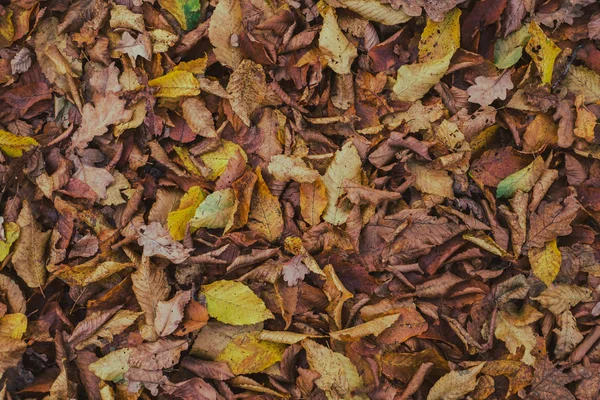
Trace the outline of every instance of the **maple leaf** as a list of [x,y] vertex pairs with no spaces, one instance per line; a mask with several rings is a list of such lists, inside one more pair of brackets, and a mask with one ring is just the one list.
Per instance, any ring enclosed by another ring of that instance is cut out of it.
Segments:
[[152,48],[152,44],[149,37],[145,33],[141,33],[134,39],[130,33],[126,31],[123,34],[121,38],[115,47],[114,50],[128,55],[132,62],[134,64],[138,56],[147,60],[151,60]]

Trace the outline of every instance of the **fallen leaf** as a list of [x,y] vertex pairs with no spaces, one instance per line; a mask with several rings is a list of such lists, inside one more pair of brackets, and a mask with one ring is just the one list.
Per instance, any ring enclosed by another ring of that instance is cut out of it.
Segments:
[[192,291],[179,291],[171,300],[162,300],[157,303],[154,324],[157,332],[159,336],[167,336],[175,331],[182,320],[184,316],[184,308],[191,299]]
[[546,308],[554,314],[557,315],[561,314],[581,302],[585,302],[592,301],[592,290],[574,285],[562,284],[556,284],[549,287],[538,296],[531,299],[538,301],[545,308]]
[[158,87],[158,91],[154,95],[158,97],[175,98],[185,96],[197,96],[200,92],[200,86],[193,74],[187,71],[178,70],[174,70],[163,76],[154,79],[148,82],[148,85],[152,87]]
[[464,397],[465,395],[474,390],[477,384],[477,376],[485,365],[485,363],[482,363],[477,366],[465,370],[457,371],[452,371],[445,375],[436,382],[429,392],[426,400],[457,400]]
[[274,243],[281,235],[283,231],[284,225],[281,208],[277,197],[272,195],[262,176],[261,170],[257,169],[256,174],[258,178],[253,196],[250,205],[250,211],[248,217],[248,227],[259,234],[267,240]]
[[496,194],[496,198],[509,197],[507,198],[513,197],[515,193],[519,190],[526,193],[530,191],[538,180],[545,169],[546,169],[544,161],[539,155],[533,162],[526,167],[508,176],[498,183]]
[[166,258],[177,264],[181,263],[189,257],[189,250],[184,248],[182,244],[174,241],[169,232],[163,225],[158,222],[153,222],[148,225],[143,225],[138,228],[139,235],[138,240],[138,244],[143,247],[143,253],[145,257],[158,256]]
[[487,106],[491,104],[496,100],[505,100],[509,90],[513,89],[514,86],[511,79],[510,71],[506,71],[497,78],[490,78],[483,76],[475,77],[475,85],[471,86],[466,90],[469,95],[469,101],[483,106]]
[[319,48],[323,54],[328,64],[334,72],[341,75],[351,73],[351,67],[354,60],[357,56],[357,49],[345,36],[339,26],[335,10],[329,6],[325,6],[325,10],[322,12],[323,16],[323,24],[319,36]]
[[226,362],[235,375],[257,373],[261,372],[282,359],[282,354],[285,346],[280,344],[258,339],[256,333],[246,333],[235,336],[233,339],[217,357],[215,361]]
[[551,83],[554,64],[556,59],[561,50],[552,40],[548,38],[540,27],[536,23],[532,21],[529,26],[529,33],[531,37],[527,44],[525,50],[531,57],[535,63],[542,80],[542,83],[547,84]]
[[236,43],[244,29],[242,24],[243,16],[239,0],[223,0],[218,3],[213,12],[208,30],[208,35],[210,42],[214,47],[213,51],[218,61],[225,66],[234,69],[242,62],[243,58],[242,51]]
[[214,282],[208,285],[203,285],[201,292],[206,297],[207,307],[210,316],[222,322],[233,325],[251,325],[274,317],[271,312],[267,309],[262,300],[252,292],[252,290],[242,283],[233,281],[222,280]]
[[544,282],[547,286],[551,286],[551,285],[558,274],[560,270],[562,259],[561,253],[557,246],[556,238],[553,240],[548,242],[541,248],[533,248],[529,250],[528,257],[534,274]]
[[258,109],[265,98],[267,90],[266,77],[262,66],[250,60],[243,60],[235,69],[230,78],[227,88],[230,98],[231,106],[233,110],[247,126],[251,125],[250,116]]

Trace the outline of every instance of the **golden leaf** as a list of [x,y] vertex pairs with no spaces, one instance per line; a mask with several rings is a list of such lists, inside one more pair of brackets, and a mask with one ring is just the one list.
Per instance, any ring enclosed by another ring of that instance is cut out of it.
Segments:
[[206,197],[204,192],[200,186],[193,186],[187,191],[181,199],[177,210],[169,212],[167,219],[167,226],[172,237],[176,240],[182,240],[185,236],[188,222],[193,218],[199,206]]
[[41,287],[45,284],[47,275],[45,257],[46,244],[50,238],[51,231],[46,232],[42,232],[41,226],[34,217],[28,201],[24,200],[22,208],[16,221],[20,228],[20,236],[15,243],[14,248],[14,253],[11,260],[17,273],[25,282],[29,287],[34,288]]
[[221,280],[212,283],[208,285],[203,285],[201,292],[206,297],[207,307],[210,316],[222,322],[233,325],[249,325],[264,321],[264,320],[274,318],[273,314],[267,309],[264,303],[252,290],[242,283],[233,281]]
[[460,25],[459,21],[461,14],[461,9],[455,8],[447,13],[441,22],[434,21],[429,18],[421,36],[419,47],[419,60],[421,63],[446,57],[449,54],[453,54],[460,46]]
[[162,97],[175,98],[183,96],[197,96],[200,92],[200,86],[197,80],[191,72],[186,71],[176,70],[169,73],[161,77],[152,80],[148,82],[149,86],[159,88],[155,95],[157,97]]
[[225,140],[221,140],[221,147],[214,151],[205,153],[199,156],[204,164],[211,169],[210,174],[206,176],[207,179],[212,180],[216,180],[225,170],[230,160],[239,152],[245,161],[247,161],[247,156],[243,149],[238,145],[232,142]]
[[215,358],[215,361],[223,361],[227,363],[233,373],[237,375],[244,374],[259,373],[282,359],[282,354],[286,347],[285,345],[268,341],[261,340],[257,338],[257,332],[246,333],[235,336],[232,341],[228,343],[224,350]]
[[[4,230],[5,240],[0,241],[0,262],[4,261],[5,258],[9,255],[12,244],[19,238],[20,234],[20,228],[18,224],[14,222],[10,222],[5,224],[4,225]],[[2,229],[1,225],[0,229]]]
[[247,225],[250,229],[258,233],[270,242],[277,240],[281,235],[283,231],[284,225],[283,217],[279,200],[276,196],[272,195],[262,176],[261,169],[257,167],[256,174],[258,178],[251,202],[250,208],[249,219]]
[[13,339],[20,340],[24,337],[23,336],[27,329],[27,318],[25,314],[19,313],[14,313],[12,314],[7,314],[1,317],[0,318],[0,336],[5,337],[9,337]]
[[251,125],[250,117],[255,110],[258,109],[265,98],[267,91],[266,76],[262,66],[250,60],[243,60],[234,71],[231,75],[227,88],[227,92],[229,93],[231,106],[233,110],[247,126]]
[[536,22],[532,21],[529,26],[529,33],[531,37],[527,44],[525,50],[532,58],[542,78],[542,83],[547,84],[551,83],[554,65],[556,58],[561,51],[559,47],[555,45],[553,41],[547,37],[543,31]]
[[5,154],[10,157],[20,157],[23,155],[23,151],[28,151],[35,147],[35,146],[39,146],[38,142],[34,139],[30,137],[16,135],[6,131],[0,129],[0,150]]
[[399,100],[409,102],[414,102],[421,99],[431,88],[439,82],[446,72],[450,64],[453,53],[450,53],[441,58],[433,59],[422,63],[408,64],[403,65],[398,69],[396,82],[393,87],[393,90]]
[[560,270],[562,259],[561,253],[557,246],[557,241],[555,239],[548,242],[541,248],[533,248],[529,250],[528,255],[529,260],[533,273],[548,286],[551,285],[558,274]]

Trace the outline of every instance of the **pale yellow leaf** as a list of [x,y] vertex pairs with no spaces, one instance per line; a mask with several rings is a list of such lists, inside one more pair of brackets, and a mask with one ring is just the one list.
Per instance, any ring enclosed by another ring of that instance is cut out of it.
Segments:
[[338,204],[344,192],[344,187],[343,183],[346,179],[357,184],[361,182],[361,174],[362,162],[357,150],[352,141],[347,141],[341,149],[337,150],[332,161],[322,179],[327,191],[327,205],[323,214],[323,219],[328,222],[334,225],[340,225],[346,222],[350,211],[350,206],[342,202]]
[[414,102],[420,99],[434,86],[439,82],[446,72],[450,64],[453,53],[449,53],[443,57],[437,59],[433,59],[422,63],[409,64],[403,65],[398,69],[396,82],[393,87],[393,90],[399,100],[409,102]]
[[518,348],[522,346],[524,350],[522,361],[528,365],[532,365],[536,362],[531,353],[536,344],[536,338],[530,325],[517,326],[511,322],[512,317],[510,315],[506,310],[501,310],[497,316],[497,322],[494,334],[499,339],[505,342],[507,348],[511,354],[517,354]]
[[386,4],[382,4],[379,0],[338,0],[339,2],[366,19],[387,25],[394,25],[403,23],[408,21],[411,17],[406,14],[402,9],[395,9]]
[[531,298],[537,301],[545,308],[551,311],[553,314],[558,315],[568,310],[581,302],[587,302],[592,301],[592,290],[576,285],[560,284],[556,284],[549,287],[537,297]]
[[306,165],[306,164],[301,158],[292,156],[282,155],[272,155],[268,168],[270,174],[271,173],[275,179],[283,182],[287,182],[291,180],[301,183],[311,183],[320,177],[319,173]]
[[341,75],[350,73],[353,60],[357,57],[357,48],[351,43],[350,43],[339,27],[336,14],[333,8],[326,6],[323,15],[323,25],[319,37],[319,48],[333,71]]
[[233,325],[249,325],[264,321],[264,320],[274,318],[273,314],[267,309],[264,303],[252,290],[242,283],[233,281],[221,280],[202,286],[201,293],[206,297],[207,307],[210,316],[222,322]]
[[600,100],[600,75],[597,73],[583,66],[571,65],[566,77],[563,82],[563,85],[567,87],[572,92],[578,95],[583,95],[584,97],[585,104],[596,102]]
[[133,349],[127,348],[116,350],[110,353],[89,365],[88,369],[101,379],[108,381],[118,381],[122,379],[124,375],[129,369],[128,361]]
[[208,195],[196,210],[195,214],[189,222],[191,228],[198,229],[204,227],[213,229],[216,228],[225,228],[225,233],[233,226],[235,212],[237,211],[238,203],[233,189],[228,188],[223,190],[216,191]]
[[485,365],[485,362],[469,369],[452,371],[440,378],[433,386],[428,393],[427,400],[456,400],[464,398],[465,395],[474,390],[477,384],[477,376]]
[[357,340],[362,337],[370,335],[378,336],[382,332],[388,328],[397,321],[401,314],[393,314],[390,315],[379,317],[364,323],[345,329],[333,332],[330,333],[330,336],[335,339],[343,341],[350,341]]

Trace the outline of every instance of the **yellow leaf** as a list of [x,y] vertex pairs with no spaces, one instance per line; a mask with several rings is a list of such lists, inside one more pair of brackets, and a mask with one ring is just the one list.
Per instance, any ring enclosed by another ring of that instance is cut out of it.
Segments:
[[323,214],[323,219],[328,222],[334,225],[340,225],[346,222],[351,208],[347,201],[337,204],[345,191],[343,183],[346,179],[354,183],[361,184],[361,174],[362,162],[357,150],[352,141],[347,141],[341,149],[337,150],[333,159],[322,179],[327,191],[327,205]]
[[558,274],[560,270],[562,259],[561,253],[557,246],[557,242],[555,238],[554,240],[547,242],[543,248],[531,248],[528,253],[529,262],[530,262],[533,273],[548,286],[551,285]]
[[238,207],[238,201],[233,190],[229,188],[222,190],[216,191],[208,195],[196,210],[195,214],[189,222],[191,228],[198,229],[204,227],[213,229],[218,228],[225,228],[224,232],[227,232],[233,225],[235,213]]
[[27,329],[27,318],[24,314],[20,313],[15,313],[13,314],[7,314],[0,318],[0,336],[5,337],[9,337],[13,339],[21,340],[23,336]]
[[595,114],[590,111],[585,107],[584,102],[584,96],[579,94],[576,98],[575,103],[577,114],[574,131],[575,136],[585,139],[588,143],[593,143],[595,136],[596,118]]
[[37,141],[31,137],[19,136],[3,130],[0,130],[0,150],[8,156],[11,157],[20,157],[23,155],[23,151],[29,151],[34,147],[39,145]]
[[224,350],[216,357],[215,361],[223,361],[227,363],[233,373],[237,375],[244,374],[258,373],[263,371],[270,366],[282,359],[282,354],[286,347],[285,345],[262,340],[258,339],[256,331],[235,336],[232,341],[228,343]]
[[536,338],[530,325],[517,326],[511,323],[511,319],[515,319],[505,310],[501,310],[498,314],[497,319],[497,323],[494,334],[499,339],[505,342],[507,348],[511,354],[517,354],[519,347],[523,346],[524,352],[522,359],[523,362],[529,365],[533,365],[535,360],[531,353],[536,344]]
[[443,120],[440,124],[435,131],[435,136],[437,140],[441,142],[452,152],[459,152],[466,151],[470,150],[468,141],[466,142],[464,134],[460,130],[456,124],[447,120]]
[[353,294],[347,290],[339,279],[332,265],[328,264],[323,270],[326,279],[323,290],[329,301],[329,303],[326,309],[327,313],[332,317],[337,327],[342,327],[341,317],[342,319],[342,311],[345,301],[353,297]]
[[562,284],[556,284],[550,287],[549,287],[537,297],[531,298],[537,301],[544,307],[551,311],[553,314],[558,315],[568,310],[581,302],[587,302],[592,301],[592,291],[586,288],[574,285]]
[[0,17],[0,48],[7,48],[12,44],[15,32],[14,26],[12,21],[13,11],[11,10],[5,10],[4,15]]
[[331,337],[337,340],[346,341],[353,341],[365,336],[372,335],[377,336],[396,322],[400,316],[400,314],[394,314],[390,315],[379,317],[359,325],[338,331],[329,333]]
[[144,32],[145,30],[144,15],[135,13],[127,7],[123,5],[119,5],[115,4],[111,9],[110,16],[110,27],[114,29],[123,28],[133,30],[140,32]]
[[16,221],[20,228],[20,235],[15,243],[14,252],[11,260],[16,272],[25,282],[29,287],[34,288],[41,287],[45,284],[47,275],[45,257],[45,252],[46,246],[52,231],[42,232],[41,226],[36,220],[29,205],[28,201],[23,201],[23,207]]
[[455,8],[447,14],[441,22],[436,22],[428,18],[427,23],[422,33],[419,45],[419,61],[422,62],[443,58],[449,54],[454,54],[455,50],[460,47],[460,28],[459,19],[461,15],[460,9]]
[[325,336],[312,335],[293,332],[287,331],[274,331],[262,330],[258,335],[258,339],[276,343],[291,345],[299,342],[305,339],[310,338],[324,338]]
[[247,126],[251,125],[250,117],[255,110],[258,109],[265,98],[267,90],[266,76],[262,66],[250,60],[243,60],[231,75],[227,88],[227,92],[229,93],[231,106],[233,110]]
[[336,400],[367,399],[362,395],[353,395],[351,394],[365,385],[355,366],[347,357],[315,342],[311,340],[307,339],[302,341],[302,345],[306,352],[307,360],[311,369],[319,373],[320,377],[315,380],[315,384],[321,389],[325,391],[329,400]]
[[383,117],[383,123],[388,125],[389,129],[395,129],[403,123],[405,123],[408,128],[409,132],[417,132],[420,130],[432,131],[432,122],[436,121],[443,117],[445,108],[442,102],[437,102],[431,105],[424,106],[420,100],[416,100],[407,111],[392,113]]
[[98,257],[89,261],[57,272],[58,277],[70,285],[85,286],[109,277],[114,274],[126,268],[133,266],[133,263],[122,263],[109,260],[99,263]]
[[20,228],[18,224],[14,222],[11,222],[4,224],[5,240],[0,242],[0,263],[7,257],[10,252],[10,249],[13,243],[19,238],[20,232]]
[[256,169],[257,180],[255,190],[252,196],[248,218],[249,218],[247,225],[250,229],[258,233],[270,242],[277,240],[281,235],[283,231],[284,225],[283,217],[279,200],[276,196],[272,195],[262,176],[260,168]]
[[210,42],[214,47],[213,53],[219,62],[225,66],[233,69],[237,67],[243,59],[243,55],[240,47],[232,45],[238,40],[244,29],[242,22],[243,18],[242,9],[239,0],[220,0],[214,10],[210,20],[210,25],[208,29],[208,35]]
[[525,50],[531,57],[536,65],[536,66],[544,84],[548,84],[552,81],[552,76],[555,60],[558,55],[561,51],[559,47],[555,45],[553,41],[547,37],[543,31],[536,22],[532,21],[529,26],[529,33],[531,37],[527,44]]
[[152,80],[148,82],[148,85],[152,87],[158,87],[159,89],[155,94],[156,97],[162,97],[175,98],[183,96],[197,96],[200,92],[200,85],[192,73],[187,71],[172,71],[161,77]]
[[173,70],[179,70],[188,71],[196,75],[200,74],[204,74],[206,69],[208,60],[208,56],[204,56],[204,57],[193,60],[186,62],[181,62],[174,67]]
[[234,325],[249,325],[264,321],[264,320],[274,318],[273,314],[267,309],[264,303],[252,290],[242,283],[233,281],[221,280],[202,286],[201,293],[205,295],[207,304],[207,309],[210,316],[224,323]]
[[341,75],[350,73],[353,60],[357,57],[357,48],[351,43],[350,43],[339,27],[334,9],[327,5],[323,13],[323,23],[319,37],[319,48],[333,71]]
[[304,220],[311,226],[318,225],[321,221],[321,217],[328,203],[327,190],[322,180],[323,179],[318,179],[311,183],[302,183],[300,186],[300,204],[301,214]]
[[474,390],[477,384],[477,376],[485,365],[485,362],[479,365],[466,370],[457,371],[459,370],[452,371],[440,378],[433,386],[430,390],[426,400],[456,400],[464,398],[465,395]]
[[200,0],[159,0],[159,4],[175,17],[175,18],[179,23],[183,30],[187,31],[195,27],[200,19],[202,15]]
[[232,142],[225,140],[221,140],[222,146],[217,150],[200,155],[202,162],[211,169],[211,173],[206,178],[213,181],[217,179],[225,170],[230,159],[233,158],[238,151],[246,162],[247,160],[247,156],[243,149],[238,145]]
[[198,167],[194,163],[189,155],[189,152],[187,148],[179,146],[173,146],[173,150],[176,152],[187,171],[194,175],[198,176],[202,176],[202,173]]
[[596,102],[600,100],[600,75],[597,73],[583,66],[572,65],[563,83],[569,90],[577,95],[583,95],[585,104]]
[[450,64],[453,53],[449,53],[443,57],[427,61],[423,63],[419,63],[403,65],[398,69],[396,82],[392,88],[399,100],[409,102],[414,102],[420,99],[435,85],[439,82],[446,72]]
[[188,222],[192,219],[196,212],[196,210],[205,198],[205,194],[201,187],[197,186],[193,186],[183,196],[180,201],[178,209],[169,213],[167,219],[167,226],[172,237],[176,240],[183,240],[187,227]]
[[377,0],[338,0],[339,2],[358,14],[367,19],[387,25],[394,25],[406,22],[411,19],[402,9],[396,10],[386,4],[383,4]]
[[122,379],[125,373],[129,370],[129,366],[128,362],[133,349],[128,348],[124,348],[112,352],[101,358],[88,366],[88,369],[101,379],[108,381],[118,381]]

